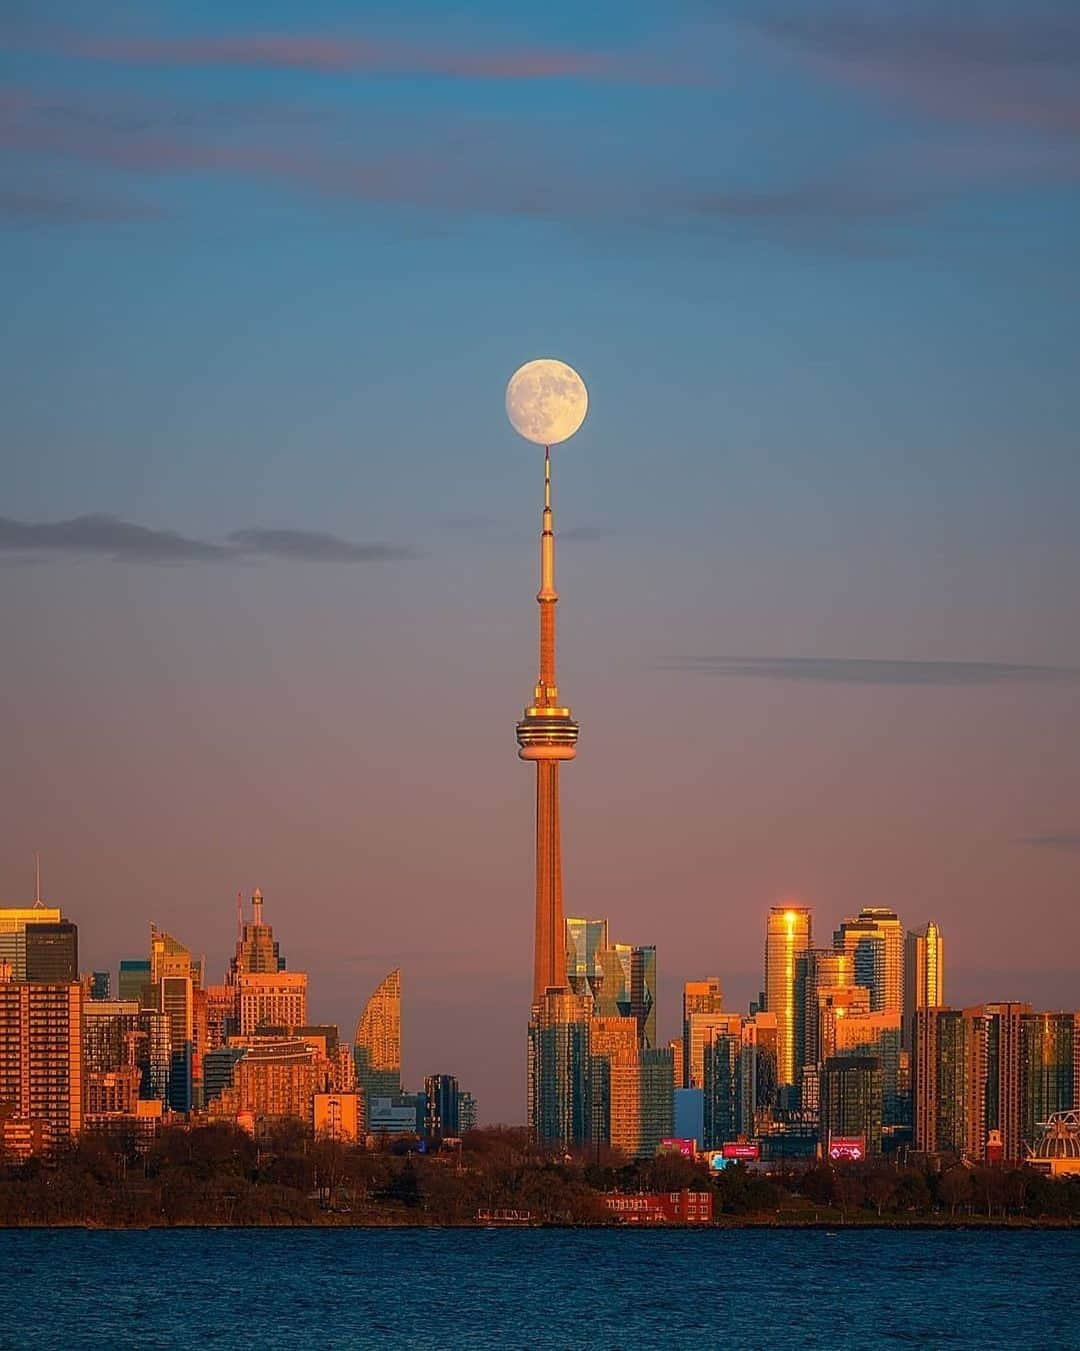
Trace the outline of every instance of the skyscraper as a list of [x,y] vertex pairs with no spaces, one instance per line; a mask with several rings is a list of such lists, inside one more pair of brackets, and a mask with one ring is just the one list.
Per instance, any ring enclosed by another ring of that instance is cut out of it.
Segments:
[[866,987],[871,991],[871,1010],[904,1013],[904,928],[896,912],[884,907],[862,907],[857,917],[845,919],[834,934],[834,948],[853,955],[855,983]]
[[241,903],[238,896],[238,933],[235,953],[230,962],[229,981],[234,984],[241,974],[272,974],[286,969],[285,959],[280,956],[279,945],[274,939],[272,926],[263,920],[263,895],[257,888],[252,896],[252,918],[250,922],[244,921]]
[[[383,979],[369,998],[357,1022],[354,1038],[354,1050],[357,1084],[367,1103],[373,1096],[393,1098],[401,1093],[401,971],[396,968]],[[364,1118],[370,1123],[370,1114]]]
[[[676,1067],[681,1071],[676,1080],[681,1087],[701,1087],[701,1071],[700,1058],[695,1060],[691,1046],[690,1016],[696,1013],[721,1013],[723,1009],[723,996],[720,980],[716,977],[708,977],[702,980],[685,981],[683,988],[683,1038],[681,1064]],[[698,1079],[694,1083],[695,1073]]]
[[939,926],[931,920],[922,929],[908,932],[905,936],[904,963],[904,1045],[910,1048],[913,1042],[915,1014],[918,1009],[944,1006],[944,943]]
[[832,949],[808,948],[801,958],[797,979],[803,995],[802,1035],[799,1056],[800,1065],[817,1066],[824,1057],[819,1045],[819,1007],[824,992],[848,989],[854,984],[854,962],[849,954]]
[[797,1082],[799,1048],[802,1037],[803,1010],[799,986],[800,959],[811,945],[811,911],[803,906],[773,906],[768,914],[765,953],[765,991],[767,1011],[776,1016],[777,1050],[777,1085],[781,1092],[790,1094]]
[[878,1060],[870,1057],[841,1056],[828,1058],[823,1065],[820,1086],[820,1103],[821,1137],[826,1149],[836,1137],[862,1137],[867,1155],[880,1155],[882,1130],[882,1070]]
[[74,922],[62,920],[54,923],[33,923],[26,927],[26,979],[30,981],[69,984],[79,979],[78,955],[78,930]]
[[429,1140],[440,1140],[447,1137],[455,1137],[461,1134],[459,1108],[460,1092],[457,1077],[450,1075],[428,1075],[425,1080],[425,1099],[424,1120],[425,1134]]
[[547,989],[567,990],[561,863],[561,841],[559,811],[559,764],[574,757],[579,730],[569,708],[561,705],[556,679],[556,640],[555,607],[559,597],[555,587],[555,545],[551,499],[550,453],[545,451],[545,486],[540,549],[539,630],[539,672],[532,699],[516,727],[520,758],[536,763],[536,887],[533,1004],[539,1003]]
[[82,1127],[84,1098],[82,1024],[83,990],[79,983],[29,983],[0,978],[0,1103],[12,1104],[17,1118],[49,1121],[55,1140],[77,1136]]
[[21,981],[27,978],[26,966],[27,926],[42,924],[56,925],[62,922],[61,909],[36,903],[34,906],[0,908],[0,963],[8,963],[12,980]]

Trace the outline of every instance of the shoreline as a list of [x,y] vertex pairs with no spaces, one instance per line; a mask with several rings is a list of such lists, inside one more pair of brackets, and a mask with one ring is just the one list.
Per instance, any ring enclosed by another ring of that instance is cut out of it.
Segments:
[[991,1231],[1080,1230],[1080,1221],[1069,1219],[996,1218],[979,1220],[968,1217],[960,1218],[893,1220],[882,1218],[802,1221],[732,1217],[708,1223],[679,1223],[605,1224],[542,1222],[534,1224],[489,1224],[473,1221],[453,1223],[403,1219],[384,1222],[324,1222],[234,1223],[217,1221],[134,1224],[107,1224],[90,1221],[67,1221],[0,1224],[0,1233],[49,1230],[78,1230],[103,1233],[169,1231],[346,1230],[383,1230],[507,1232],[545,1230],[628,1233],[674,1231],[685,1232],[708,1232],[746,1230],[802,1230],[832,1233],[874,1230],[962,1231],[966,1232]]

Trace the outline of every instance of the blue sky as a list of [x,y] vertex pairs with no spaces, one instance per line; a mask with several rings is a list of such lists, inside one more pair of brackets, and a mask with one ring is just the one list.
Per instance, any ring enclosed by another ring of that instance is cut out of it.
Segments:
[[[569,794],[567,894],[571,908],[607,912],[623,938],[658,942],[667,1021],[679,980],[718,971],[741,999],[753,990],[764,906],[789,889],[820,907],[823,940],[842,910],[875,897],[921,923],[936,906],[970,999],[1015,993],[984,986],[1018,958],[1002,933],[1020,888],[1036,914],[1061,915],[1075,895],[1080,827],[1076,624],[1080,183],[1080,19],[1073,5],[694,3],[667,5],[102,5],[13,4],[0,21],[0,212],[5,282],[0,598],[10,659],[4,700],[16,731],[0,888],[14,899],[37,847],[98,963],[140,944],[149,917],[210,948],[228,944],[234,890],[261,885],[283,937],[343,1024],[386,963],[402,962],[415,999],[415,1075],[457,1056],[496,1115],[520,1113],[515,1010],[528,994],[529,789],[513,760],[512,721],[531,683],[536,465],[501,415],[504,381],[522,360],[552,354],[575,364],[590,385],[591,417],[556,459],[565,684],[585,731]],[[327,900],[320,935],[345,924],[358,967],[348,978],[323,941],[294,939],[313,892]],[[662,710],[640,786],[619,729],[644,699]],[[1021,964],[1064,1000],[1059,944],[1037,925]],[[502,1016],[510,1030],[488,1061],[468,1061],[468,1027]],[[429,954],[408,961],[400,913],[421,917]],[[470,711],[469,730],[432,712],[443,700]],[[697,971],[703,931],[713,935],[710,972]],[[782,664],[733,670],[724,660],[748,656]],[[465,773],[468,792],[449,790],[447,763]]]

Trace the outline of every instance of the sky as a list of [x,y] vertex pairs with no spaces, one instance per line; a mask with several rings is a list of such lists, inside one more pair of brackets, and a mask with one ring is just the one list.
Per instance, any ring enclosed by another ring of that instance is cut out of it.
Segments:
[[813,907],[816,944],[862,904],[893,905],[912,928],[935,918],[945,932],[948,999],[1030,998],[1039,1007],[1077,1007],[1080,930],[1080,436],[1080,12],[1073,3],[758,0],[570,3],[136,3],[9,0],[0,16],[0,244],[5,320],[0,329],[0,632],[3,636],[0,903],[26,903],[40,850],[44,897],[78,922],[85,969],[145,954],[151,920],[189,944],[220,979],[234,940],[236,895],[260,888],[289,966],[310,972],[310,1016],[351,1027],[386,971],[402,967],[405,1082],[455,1072],[487,1121],[524,1119],[525,1037],[531,976],[533,783],[515,752],[514,725],[535,681],[536,547],[543,464],[504,419],[505,381],[522,361],[554,355],[579,369],[591,392],[586,425],[554,454],[562,689],[582,727],[578,757],[562,776],[566,910],[608,917],[616,940],[658,945],[660,1034],[676,1034],[682,980],[717,974],[734,1009],[760,988],[766,908],[794,898]]

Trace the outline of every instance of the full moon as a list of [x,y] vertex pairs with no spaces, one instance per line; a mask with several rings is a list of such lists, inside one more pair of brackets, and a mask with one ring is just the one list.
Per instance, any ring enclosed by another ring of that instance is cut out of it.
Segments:
[[575,370],[563,362],[552,359],[537,359],[523,365],[512,375],[506,390],[506,411],[510,422],[521,436],[537,444],[549,446],[568,440],[579,429],[587,413],[588,395],[584,382]]

